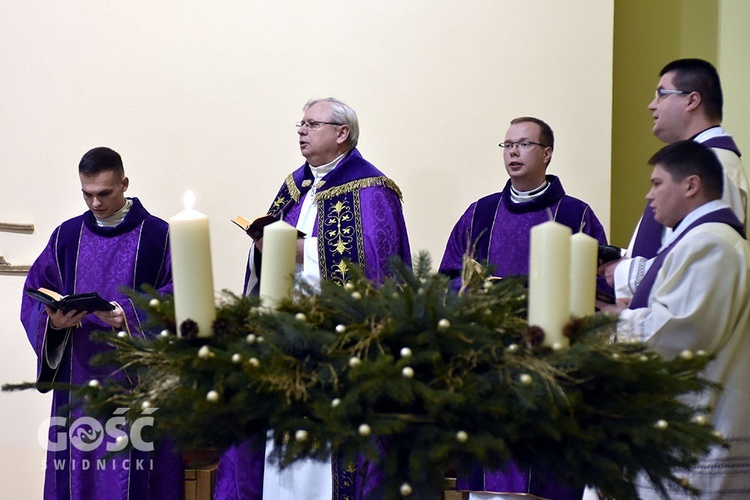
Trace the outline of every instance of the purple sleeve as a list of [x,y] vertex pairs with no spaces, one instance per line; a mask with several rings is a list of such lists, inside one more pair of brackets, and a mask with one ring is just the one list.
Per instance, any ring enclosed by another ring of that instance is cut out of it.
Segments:
[[588,207],[583,217],[583,228],[582,232],[598,240],[600,244],[607,244],[607,238],[603,226],[596,216],[591,207]]
[[[44,344],[48,321],[48,315],[42,303],[24,294],[22,299],[20,319],[25,329],[29,341],[37,356],[37,375],[40,376],[44,357]],[[55,244],[59,230],[59,227],[53,233],[46,247],[31,267],[24,284],[24,289],[29,288],[37,289],[42,287],[57,291],[63,289],[55,253]]]
[[[609,244],[603,227],[591,208],[589,206],[588,209],[584,215],[583,219],[584,225],[582,232],[598,240],[599,244]],[[605,278],[597,275],[597,291],[600,297],[614,297],[615,293],[612,287],[607,283]]]
[[470,237],[472,221],[476,204],[477,203],[473,203],[458,220],[450,234],[439,269],[439,272],[450,277],[454,288],[458,289],[460,286],[461,273],[463,268],[463,259],[468,250],[468,242]]
[[411,265],[411,255],[407,232],[400,199],[391,189],[379,185],[360,190],[363,235],[365,247],[365,272],[367,278],[380,283],[389,274],[389,261],[392,256],[397,256],[408,265]]

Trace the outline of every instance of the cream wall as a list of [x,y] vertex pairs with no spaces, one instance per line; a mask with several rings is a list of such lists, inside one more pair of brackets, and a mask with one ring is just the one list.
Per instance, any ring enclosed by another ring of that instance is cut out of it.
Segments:
[[750,33],[747,28],[750,24],[750,4],[745,0],[719,0],[719,11],[718,63],[721,75],[725,101],[724,112],[724,125],[734,136],[740,148],[745,154],[744,167],[750,176],[750,163],[747,159],[750,152],[750,92],[748,91],[750,79],[750,54],[747,49],[750,45]]
[[[350,103],[359,113],[361,128],[360,151],[401,186],[413,251],[429,250],[436,267],[452,225],[472,200],[500,189],[507,179],[498,145],[511,118],[520,115],[537,115],[552,124],[558,143],[549,172],[560,175],[568,192],[589,201],[606,227],[609,220],[613,0],[540,0],[525,2],[506,0],[342,2],[333,0],[260,2],[219,0],[208,2],[167,0],[121,2],[4,0],[0,5],[0,52],[4,64],[0,79],[0,166],[0,222],[35,223],[34,235],[0,233],[0,253],[14,264],[31,264],[58,223],[85,210],[76,173],[77,160],[91,147],[107,144],[122,153],[131,183],[129,194],[140,197],[153,214],[166,218],[179,211],[184,190],[196,191],[198,209],[210,215],[215,288],[240,291],[248,239],[228,221],[238,213],[252,218],[264,213],[284,176],[301,163],[294,126],[308,97],[336,96]],[[36,441],[36,430],[48,411],[49,397],[26,392],[0,395],[0,498],[39,498],[41,491],[43,453]],[[17,318],[23,277],[0,275],[0,313],[3,319],[4,347],[0,356],[0,383],[32,380],[35,361]]]
[[647,108],[659,80],[658,74],[667,62],[680,58],[702,58],[717,64],[718,0],[616,0],[614,18],[612,155],[612,189],[610,229],[610,240],[613,244],[626,247],[646,204],[645,195],[648,191],[650,170],[647,164],[649,158],[664,144],[652,134],[653,119]]

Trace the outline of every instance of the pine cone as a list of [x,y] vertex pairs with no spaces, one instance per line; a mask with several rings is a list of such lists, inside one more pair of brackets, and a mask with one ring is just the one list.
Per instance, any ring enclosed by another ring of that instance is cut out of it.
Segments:
[[215,337],[219,340],[224,340],[228,338],[232,332],[231,331],[231,323],[227,319],[223,318],[214,321],[212,326],[214,333]]
[[535,347],[541,345],[545,337],[545,333],[540,327],[536,326],[531,326],[524,332],[523,337],[524,341],[530,346]]
[[180,328],[180,332],[181,336],[191,340],[197,338],[199,329],[197,323],[190,319],[188,319],[181,323]]

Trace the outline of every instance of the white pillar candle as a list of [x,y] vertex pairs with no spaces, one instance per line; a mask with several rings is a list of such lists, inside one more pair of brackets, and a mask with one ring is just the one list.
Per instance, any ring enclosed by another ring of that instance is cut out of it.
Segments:
[[595,314],[596,286],[597,274],[598,240],[579,231],[571,237],[571,251],[570,312],[572,316],[583,317]]
[[528,322],[543,329],[545,333],[544,345],[551,346],[558,344],[565,346],[569,345],[568,339],[563,335],[563,328],[570,318],[570,252],[571,228],[550,220],[532,228],[530,234],[531,240],[528,303]]
[[193,191],[187,191],[184,196],[185,209],[170,219],[170,240],[174,293],[175,315],[178,333],[182,323],[189,319],[198,324],[198,337],[210,337],[212,333],[212,324],[216,316],[213,284],[208,217],[192,208],[195,198]]
[[279,300],[290,296],[293,285],[293,277],[296,265],[296,253],[297,229],[282,220],[266,225],[263,231],[263,246],[259,295],[263,306],[273,308],[277,307]]

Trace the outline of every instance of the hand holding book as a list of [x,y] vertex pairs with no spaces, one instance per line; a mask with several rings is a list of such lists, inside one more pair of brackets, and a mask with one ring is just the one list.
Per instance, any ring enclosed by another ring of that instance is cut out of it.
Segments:
[[80,312],[85,311],[91,313],[95,311],[111,311],[115,308],[112,304],[104,299],[95,292],[84,293],[64,296],[55,291],[44,288],[35,289],[31,288],[26,288],[25,294],[49,306],[54,310],[58,310],[65,314],[73,310]]
[[598,259],[600,264],[602,264],[616,260],[621,259],[623,255],[623,249],[614,246],[599,244],[598,249]]
[[[263,236],[263,231],[264,227],[279,220],[279,219],[271,215],[265,215],[258,218],[251,222],[247,219],[241,216],[236,217],[231,221],[234,223],[245,231],[249,236],[255,240],[260,240]],[[298,230],[297,235],[298,238],[305,237],[305,233]]]

